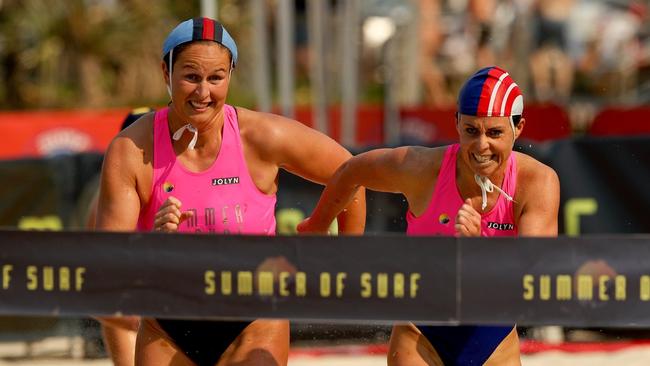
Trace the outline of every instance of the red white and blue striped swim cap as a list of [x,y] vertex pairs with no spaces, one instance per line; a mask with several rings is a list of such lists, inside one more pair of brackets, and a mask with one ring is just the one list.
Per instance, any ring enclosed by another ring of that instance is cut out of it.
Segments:
[[520,89],[508,73],[500,67],[495,66],[491,66],[479,70],[466,81],[459,94],[458,101],[458,110],[460,114],[481,117],[521,116],[523,111],[523,96]]

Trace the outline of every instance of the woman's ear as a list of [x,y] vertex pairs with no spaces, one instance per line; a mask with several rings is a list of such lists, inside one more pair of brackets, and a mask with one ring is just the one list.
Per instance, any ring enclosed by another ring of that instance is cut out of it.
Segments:
[[526,120],[522,117],[519,121],[519,122],[515,127],[515,139],[519,138],[523,130]]
[[166,86],[170,84],[169,75],[169,71],[167,65],[163,60],[161,63],[161,66],[165,82]]
[[166,88],[169,96],[172,97],[172,92],[170,79],[170,75],[169,71],[167,67],[167,65],[163,60],[162,64],[163,76],[164,76]]

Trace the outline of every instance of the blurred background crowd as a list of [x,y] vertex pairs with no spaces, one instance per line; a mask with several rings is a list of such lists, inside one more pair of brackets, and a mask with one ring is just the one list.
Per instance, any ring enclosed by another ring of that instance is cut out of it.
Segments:
[[[284,103],[282,91],[272,92],[283,76],[269,72],[287,60],[295,65],[291,72],[289,97],[299,105],[315,103],[312,87],[316,81],[309,71],[314,62],[324,63],[326,104],[338,103],[343,97],[337,81],[345,71],[345,42],[353,42],[358,80],[357,91],[360,104],[385,102],[387,86],[398,105],[452,106],[460,83],[477,68],[489,64],[498,64],[511,71],[522,87],[528,101],[560,103],[577,114],[576,123],[581,123],[579,115],[586,108],[608,103],[641,104],[650,102],[650,26],[647,0],[360,0],[351,5],[344,1],[267,0],[247,1],[222,0],[218,2],[217,17],[234,35],[243,56],[230,96],[231,103],[261,109]],[[164,105],[166,101],[159,68],[162,37],[177,20],[200,15],[200,1],[88,0],[0,0],[0,75],[4,82],[0,84],[0,109],[82,108],[145,105]],[[293,58],[274,51],[278,46],[281,29],[287,22],[291,24]],[[316,15],[325,26],[320,49],[310,48],[310,30]],[[268,96],[261,95],[258,87],[250,88],[262,81],[255,69],[266,62]],[[281,18],[283,5],[292,7],[289,20]],[[254,23],[260,7],[263,11],[262,25]],[[259,32],[263,33],[263,50],[257,48]],[[352,10],[353,28],[345,27]]]

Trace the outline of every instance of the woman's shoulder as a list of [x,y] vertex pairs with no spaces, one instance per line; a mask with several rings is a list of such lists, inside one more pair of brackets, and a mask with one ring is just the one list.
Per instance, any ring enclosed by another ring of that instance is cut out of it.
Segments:
[[402,173],[397,175],[402,177],[401,190],[408,200],[410,210],[418,216],[422,214],[431,200],[448,146],[433,147],[415,146],[407,146],[396,148],[403,157],[398,165],[396,163],[396,169]]
[[155,116],[155,112],[151,112],[146,114],[142,116],[128,127],[118,133],[117,138],[121,138],[119,137],[130,139],[140,145],[152,139],[153,135],[153,128]]
[[428,171],[433,170],[437,172],[442,164],[446,152],[449,146],[430,147],[420,146],[404,146],[396,149],[403,149],[406,158],[405,161],[414,168],[419,168]]
[[517,177],[518,187],[524,186],[532,189],[529,190],[534,192],[537,188],[552,186],[556,186],[559,187],[559,179],[557,173],[549,166],[526,154],[518,152],[513,152],[517,161]]
[[275,130],[282,131],[282,129],[288,125],[300,125],[304,126],[303,124],[289,118],[271,113],[256,111],[241,107],[233,107],[236,112],[240,129],[241,130],[245,130],[271,132]]
[[260,139],[267,140],[275,134],[281,131],[282,125],[287,123],[287,118],[270,113],[261,112],[248,109],[241,107],[233,107],[236,111],[240,132],[243,138],[248,139]]
[[148,113],[140,118],[128,127],[118,133],[109,146],[107,154],[116,154],[123,157],[124,160],[137,161],[142,162],[147,160],[141,159],[152,153],[153,147],[153,133],[154,113]]
[[[517,161],[517,181],[514,199],[516,203],[514,213],[518,224],[526,227],[519,226],[520,235],[533,235],[555,236],[557,232],[557,218],[560,202],[560,184],[558,176],[552,168],[533,158],[521,153],[516,153]],[[525,225],[520,219],[526,214]]]
[[245,143],[254,145],[263,150],[274,150],[281,146],[294,145],[302,145],[309,142],[321,142],[325,139],[332,140],[322,133],[309,127],[303,123],[286,117],[270,113],[260,112],[246,109],[240,107],[236,107],[239,124],[240,135]]
[[514,154],[517,161],[518,173],[520,175],[524,175],[534,177],[542,176],[551,174],[555,174],[555,171],[549,166],[543,163],[531,156],[524,153],[513,151],[513,155]]
[[423,189],[426,191],[428,187],[435,183],[442,165],[447,146],[435,147],[414,146],[405,146],[389,149],[391,156],[389,160],[391,161],[390,165],[396,171],[396,176],[400,176],[405,180],[409,182],[410,188],[409,190],[411,198]]

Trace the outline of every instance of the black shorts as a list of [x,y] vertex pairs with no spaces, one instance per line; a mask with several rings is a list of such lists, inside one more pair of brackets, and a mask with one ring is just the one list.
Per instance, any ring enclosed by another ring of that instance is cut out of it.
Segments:
[[247,326],[252,323],[250,321],[240,322],[209,321],[199,320],[188,320],[156,319],[160,326],[180,349],[195,363],[200,366],[206,365],[215,365],[228,347]]
[[544,18],[541,14],[537,14],[533,21],[533,32],[535,40],[535,46],[539,48],[547,46],[552,47],[556,47],[565,52],[567,48],[567,23],[564,21],[557,21]]

